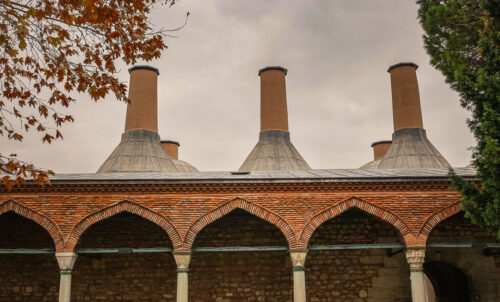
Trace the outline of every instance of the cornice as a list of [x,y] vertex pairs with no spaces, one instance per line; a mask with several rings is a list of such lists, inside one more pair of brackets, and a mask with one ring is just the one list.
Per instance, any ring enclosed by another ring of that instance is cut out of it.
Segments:
[[15,187],[10,191],[7,191],[5,187],[0,188],[0,195],[35,194],[51,194],[60,193],[76,195],[81,194],[112,193],[149,193],[153,194],[158,193],[186,194],[215,193],[255,193],[278,192],[310,193],[347,192],[372,192],[395,191],[417,192],[426,191],[450,191],[450,181],[443,179],[439,180],[413,181],[402,182],[398,181],[358,182],[296,182],[274,183],[191,183],[187,184],[157,183],[150,184],[144,183],[76,184],[73,183],[69,184],[59,183],[48,185],[42,187],[32,184],[26,184],[19,188]]

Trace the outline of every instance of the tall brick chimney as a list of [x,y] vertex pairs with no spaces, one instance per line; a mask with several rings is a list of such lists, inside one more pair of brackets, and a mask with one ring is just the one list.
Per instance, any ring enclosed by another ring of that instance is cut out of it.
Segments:
[[392,94],[393,120],[395,131],[406,128],[423,128],[422,116],[418,83],[416,73],[417,65],[413,63],[400,63],[389,67],[388,72],[390,73]]
[[261,69],[258,74],[261,79],[261,129],[258,142],[240,168],[239,171],[306,170],[310,168],[291,142],[288,124],[286,89],[285,77],[287,73],[287,69],[277,66],[272,66]]
[[129,93],[130,102],[127,106],[125,129],[119,144],[98,170],[97,173],[125,172],[187,172],[184,165],[180,165],[174,160],[170,158],[161,146],[158,130],[157,80],[159,73],[158,69],[148,66],[135,66],[129,69],[130,76]]
[[450,168],[449,164],[427,138],[425,129],[423,129],[422,115],[416,71],[418,67],[415,63],[405,62],[390,66],[388,70],[391,79],[392,97],[394,132],[392,136],[392,143],[385,154],[380,160],[379,168]]
[[131,101],[127,106],[126,120],[125,125],[125,132],[138,129],[149,130],[154,132],[158,132],[158,112],[157,89],[157,81],[159,73],[158,69],[148,66],[135,66],[129,69],[130,76],[129,93],[129,98]]
[[261,84],[261,131],[274,130],[279,130],[287,132],[289,131],[288,126],[288,114],[287,110],[286,87],[285,77],[287,73],[287,69],[280,67],[267,67],[260,70],[259,73]]

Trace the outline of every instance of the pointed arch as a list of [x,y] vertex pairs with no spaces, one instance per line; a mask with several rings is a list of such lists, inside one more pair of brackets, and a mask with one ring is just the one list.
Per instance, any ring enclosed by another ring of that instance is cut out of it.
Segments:
[[360,199],[355,197],[351,197],[317,214],[308,221],[299,236],[298,244],[300,248],[307,248],[310,239],[316,229],[322,224],[328,220],[333,218],[352,208],[357,208],[364,212],[377,217],[393,225],[400,233],[406,244],[413,241],[413,237],[407,225],[396,215],[386,210]]
[[464,209],[459,202],[458,202],[444,208],[433,214],[426,220],[419,232],[418,237],[418,242],[420,246],[425,246],[429,235],[436,225],[448,218],[458,213]]
[[9,200],[0,205],[0,215],[11,211],[25,218],[33,221],[46,230],[54,241],[54,245],[57,251],[63,250],[64,245],[64,241],[61,230],[59,228],[53,221],[41,214],[35,211],[30,209],[23,205],[13,200]]
[[213,210],[201,217],[192,224],[188,230],[184,239],[183,249],[190,250],[196,237],[202,229],[211,223],[223,217],[236,209],[241,209],[249,213],[270,223],[280,229],[280,230],[285,237],[291,249],[296,248],[296,239],[292,227],[281,217],[269,210],[265,208],[258,206],[243,199],[237,198]]
[[166,217],[145,207],[139,205],[128,201],[123,201],[92,213],[84,218],[73,227],[66,243],[65,250],[69,251],[73,251],[83,233],[91,226],[98,222],[123,212],[128,212],[134,214],[152,222],[161,227],[166,232],[170,239],[174,248],[181,246],[182,242],[181,238],[177,230],[170,220]]

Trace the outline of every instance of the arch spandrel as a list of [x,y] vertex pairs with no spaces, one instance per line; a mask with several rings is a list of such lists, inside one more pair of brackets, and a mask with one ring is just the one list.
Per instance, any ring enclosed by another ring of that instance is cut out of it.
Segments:
[[382,208],[355,197],[351,197],[324,210],[313,216],[306,224],[302,230],[299,237],[298,244],[299,247],[304,249],[308,247],[309,241],[316,229],[325,222],[353,208],[356,208],[366,213],[374,216],[390,224],[397,229],[407,246],[413,245],[416,241],[414,236],[404,221],[394,214]]
[[45,216],[17,202],[12,200],[8,200],[0,205],[0,216],[5,213],[9,212],[13,212],[25,218],[33,221],[47,231],[50,236],[53,240],[56,251],[62,251],[64,247],[64,241],[61,230],[59,228],[54,222]]
[[83,233],[90,227],[96,223],[108,218],[112,217],[120,213],[126,212],[134,214],[151,222],[161,227],[167,234],[172,243],[174,249],[180,247],[182,243],[179,233],[176,228],[168,218],[152,210],[129,201],[123,201],[97,211],[85,217],[73,227],[66,243],[65,251],[73,251]]
[[258,206],[243,199],[236,198],[202,216],[195,221],[188,230],[185,236],[182,250],[190,250],[196,238],[200,231],[213,222],[227,215],[237,209],[243,210],[277,227],[286,239],[291,250],[297,247],[297,243],[295,235],[291,226],[280,216],[265,208]]
[[461,204],[457,202],[457,203],[448,206],[434,213],[428,217],[419,232],[417,239],[417,244],[420,246],[425,246],[427,242],[428,237],[433,229],[441,222],[447,219],[463,210]]

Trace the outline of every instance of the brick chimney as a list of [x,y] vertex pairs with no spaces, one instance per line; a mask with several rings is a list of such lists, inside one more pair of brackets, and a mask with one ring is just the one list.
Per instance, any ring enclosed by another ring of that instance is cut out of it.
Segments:
[[130,76],[129,95],[130,102],[127,107],[125,128],[125,132],[132,130],[143,129],[158,132],[158,116],[157,93],[157,81],[159,73],[158,69],[148,66],[135,66],[129,69]]
[[386,153],[390,146],[391,146],[392,142],[391,140],[382,140],[384,141],[379,141],[372,143],[371,147],[373,148],[374,154],[374,160],[379,160],[384,157]]
[[164,150],[171,159],[178,159],[178,149],[180,145],[179,142],[170,140],[163,140],[162,139],[161,144]]
[[390,73],[392,94],[393,117],[394,129],[395,131],[406,128],[423,128],[422,115],[417,77],[416,72],[418,65],[408,62],[391,65],[388,71]]
[[261,82],[261,131],[259,135],[259,140],[242,165],[239,170],[244,171],[303,170],[309,170],[309,166],[291,142],[288,124],[286,89],[285,77],[287,73],[287,69],[277,66],[272,66],[261,69],[258,74]]
[[277,66],[262,68],[259,73],[261,84],[261,131],[272,130],[279,130],[288,132],[288,115],[287,110],[286,87],[285,77],[287,73],[287,69]]

